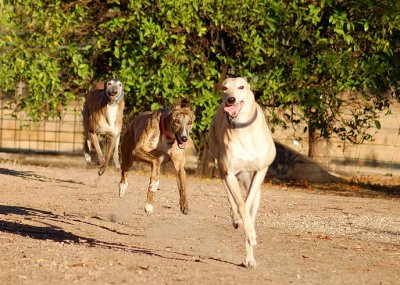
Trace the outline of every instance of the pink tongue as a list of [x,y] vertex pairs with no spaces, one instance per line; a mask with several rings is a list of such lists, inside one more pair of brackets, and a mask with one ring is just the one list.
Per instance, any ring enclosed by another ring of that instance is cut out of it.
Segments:
[[232,117],[236,116],[238,111],[239,111],[239,108],[240,104],[236,104],[228,106],[226,104],[224,107],[224,111],[230,115]]

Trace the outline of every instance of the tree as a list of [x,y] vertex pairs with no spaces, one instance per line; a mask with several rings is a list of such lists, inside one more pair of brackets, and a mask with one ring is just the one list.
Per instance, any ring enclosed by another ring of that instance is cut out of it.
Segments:
[[[134,113],[147,109],[154,109],[169,105],[176,99],[188,97],[198,110],[195,129],[198,140],[206,133],[219,99],[213,87],[221,80],[222,68],[227,66],[231,75],[248,76],[259,102],[273,110],[271,123],[285,125],[306,122],[311,144],[311,156],[315,140],[337,135],[344,141],[355,143],[372,138],[366,130],[379,126],[377,112],[386,107],[386,99],[381,93],[398,80],[398,72],[395,68],[399,52],[400,8],[397,0],[381,0],[378,7],[372,0],[361,1],[267,0],[240,1],[226,0],[179,0],[151,1],[147,0],[69,1],[2,1],[1,10],[13,24],[7,29],[0,32],[0,47],[4,52],[0,60],[0,84],[5,91],[14,92],[15,84],[22,80],[27,83],[29,96],[18,98],[20,109],[27,110],[34,119],[57,115],[68,102],[85,91],[94,80],[113,75],[121,78],[125,82],[129,112]],[[353,103],[359,106],[352,114],[343,115],[343,107],[354,97]],[[346,90],[358,95],[344,98],[342,93]],[[286,116],[283,121],[279,116],[280,112]]]

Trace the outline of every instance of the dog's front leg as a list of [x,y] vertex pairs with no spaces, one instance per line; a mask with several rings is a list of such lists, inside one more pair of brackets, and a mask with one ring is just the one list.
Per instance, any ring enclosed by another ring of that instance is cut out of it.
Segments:
[[173,154],[172,156],[171,154],[171,159],[174,165],[176,173],[177,178],[177,182],[180,196],[180,209],[183,214],[187,214],[189,213],[189,209],[188,205],[186,187],[186,173],[184,168],[185,162],[185,156],[181,154]]
[[[256,235],[253,222],[250,216],[249,209],[248,209],[244,200],[240,192],[240,186],[238,181],[235,175],[230,173],[227,173],[224,178],[224,185],[227,191],[229,191],[233,198],[236,203],[239,214],[243,222],[244,229],[246,236],[246,249],[248,249],[247,245],[251,246],[251,250],[257,244],[256,239]],[[251,251],[247,251],[246,261],[245,262],[245,266],[250,267],[255,267],[255,263],[254,256],[252,257]]]
[[98,163],[99,165],[103,165],[104,163],[104,158],[99,142],[97,135],[94,133],[89,133],[89,138],[93,145],[94,145],[95,149],[98,159]]
[[[266,174],[268,167],[254,173],[254,175],[250,174],[245,178],[245,185],[247,193],[246,202],[246,207],[249,211],[252,222],[254,233],[256,233],[255,228],[255,223],[256,217],[260,202],[261,190],[261,186]],[[246,267],[255,268],[256,266],[256,262],[254,256],[254,244],[251,244],[251,241],[247,240],[246,243],[246,256],[245,265]]]

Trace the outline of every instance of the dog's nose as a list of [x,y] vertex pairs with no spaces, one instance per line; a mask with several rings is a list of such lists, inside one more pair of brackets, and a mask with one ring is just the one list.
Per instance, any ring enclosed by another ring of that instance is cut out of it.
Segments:
[[182,142],[187,142],[188,138],[187,136],[183,136],[180,138]]
[[234,104],[236,100],[236,98],[234,97],[229,97],[227,100],[229,104]]

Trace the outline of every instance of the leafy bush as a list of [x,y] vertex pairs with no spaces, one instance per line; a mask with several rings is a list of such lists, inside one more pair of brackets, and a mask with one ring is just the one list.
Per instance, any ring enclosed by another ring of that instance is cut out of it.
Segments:
[[[148,0],[68,1],[2,1],[0,6],[3,22],[12,23],[0,29],[0,48],[3,54],[0,60],[0,82],[2,90],[14,92],[17,81],[27,82],[29,95],[16,98],[21,109],[26,109],[34,119],[57,115],[70,100],[83,94],[94,81],[111,75],[120,77],[126,85],[127,105],[130,113],[167,106],[178,98],[188,98],[197,108],[196,132],[198,137],[207,130],[219,99],[213,86],[221,80],[222,69],[227,66],[229,75],[247,76],[251,82],[258,101],[264,106],[272,108],[275,114],[284,113],[287,119],[277,116],[272,117],[271,124],[282,124],[306,122],[311,136],[328,138],[335,134],[345,141],[360,142],[369,138],[365,130],[377,125],[377,112],[386,107],[386,98],[380,94],[398,80],[397,59],[399,54],[400,4],[394,0],[384,0],[375,5],[375,1],[335,1],[331,0],[309,1],[257,0],[253,1],[215,0],[178,0],[152,1]],[[354,91],[365,98],[352,118],[342,116],[341,112],[344,102],[340,94],[346,90]]]

